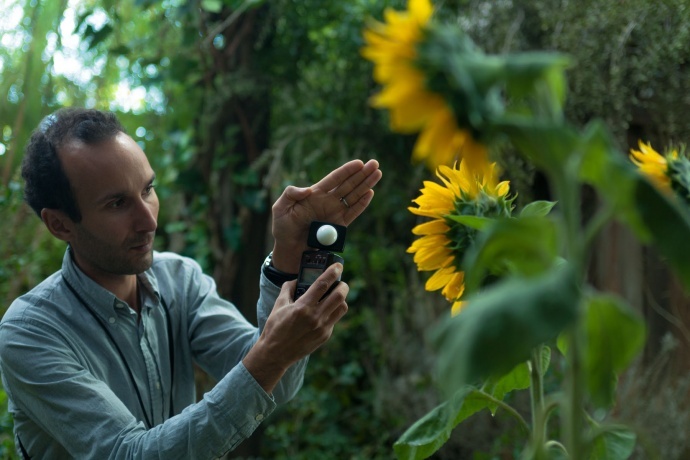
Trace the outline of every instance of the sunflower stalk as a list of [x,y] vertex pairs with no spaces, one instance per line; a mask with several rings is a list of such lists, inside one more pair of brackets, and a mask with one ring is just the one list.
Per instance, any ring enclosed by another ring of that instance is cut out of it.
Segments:
[[[583,357],[583,341],[582,302],[578,302],[579,308],[575,321],[567,335],[568,345],[568,357],[565,381],[563,383],[566,396],[564,405],[561,410],[565,436],[565,447],[571,459],[579,459],[584,458],[585,448],[584,392]],[[576,273],[578,285],[582,287],[585,274],[585,243],[581,226],[581,215],[580,208],[581,198],[579,181],[570,168],[563,168],[563,171],[551,171],[551,183],[555,185],[556,198],[562,205],[562,216],[566,257]]]
[[615,211],[613,207],[605,203],[595,214],[587,224],[585,231],[584,244],[587,251],[591,248],[599,234],[612,219],[615,215]]
[[547,416],[544,404],[543,374],[542,367],[542,345],[532,351],[532,355],[529,362],[530,378],[530,392],[532,425],[532,445],[536,448],[536,459],[547,458],[546,447],[546,424]]

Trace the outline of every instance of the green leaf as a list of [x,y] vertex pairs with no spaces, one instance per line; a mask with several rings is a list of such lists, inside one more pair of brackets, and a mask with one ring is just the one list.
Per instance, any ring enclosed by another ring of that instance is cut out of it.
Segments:
[[[493,402],[495,396],[470,386],[465,386],[454,394],[451,399],[437,406],[407,429],[394,445],[394,451],[398,460],[411,460],[426,459],[443,446],[449,439],[452,431],[455,427],[479,411],[490,408],[495,415],[497,405]],[[508,380],[502,384],[502,388],[511,391],[519,388],[506,389],[515,384],[522,387],[524,383],[523,377],[510,376],[513,372],[507,374]],[[527,386],[529,386],[529,376],[527,376]]]
[[507,55],[506,59],[505,74],[510,77],[507,80],[507,93],[510,97],[525,98],[533,98],[541,84],[547,90],[545,98],[551,106],[550,109],[554,112],[561,112],[565,100],[566,90],[565,69],[570,65],[570,60],[565,55],[545,52],[531,52]]
[[213,13],[218,13],[222,10],[223,4],[224,3],[220,0],[202,0],[201,3],[201,8],[206,11]]
[[487,394],[473,387],[467,386],[467,391],[462,401],[461,405],[455,404],[455,415],[452,419],[452,427],[456,426],[476,413],[489,406],[491,399]]
[[428,458],[442,446],[449,438],[453,428],[467,418],[488,405],[487,395],[482,396],[480,392],[470,386],[466,386],[456,392],[451,399],[437,406],[407,429],[394,445],[394,450],[398,460],[412,460]]
[[427,458],[439,449],[449,439],[453,426],[448,423],[448,414],[449,402],[444,402],[418,420],[404,432],[402,436],[396,441],[393,447],[397,459],[402,460],[414,460]]
[[541,346],[541,372],[542,378],[546,373],[550,365],[551,357],[551,348],[545,345]]
[[626,305],[622,299],[609,295],[599,295],[589,299],[586,309],[585,327],[587,336],[585,358],[586,376],[593,402],[601,406],[607,406],[614,402],[617,374],[625,370],[642,349],[645,341],[645,327],[643,319],[636,314]]
[[[617,379],[617,375],[628,367],[632,361],[641,351],[645,341],[646,334],[644,321],[621,299],[610,294],[598,294],[588,298],[585,307],[584,330],[584,361],[583,365],[588,390],[593,403],[601,407],[610,406],[614,401]],[[568,357],[568,349],[566,337],[562,336],[558,338],[558,348],[564,355]]]
[[[498,400],[502,401],[507,394],[515,390],[520,390],[529,388],[531,381],[529,367],[526,361],[514,367],[510,372],[498,378],[490,378],[488,383],[483,390]],[[490,408],[492,415],[495,415],[498,408],[498,404],[492,402],[487,406]]]
[[465,273],[465,288],[467,293],[475,292],[479,288],[487,273],[499,275],[508,273],[529,276],[541,273],[553,266],[557,256],[558,247],[557,236],[557,229],[552,221],[543,217],[499,219],[493,221],[478,234],[475,243],[468,250],[463,261],[463,265]]
[[634,195],[640,215],[650,233],[655,246],[674,270],[686,288],[690,290],[690,245],[684,243],[690,240],[690,217],[687,210],[670,201],[648,182],[640,178],[636,183],[636,187]]
[[450,215],[446,218],[462,224],[473,229],[482,230],[495,220],[485,217],[469,215]]
[[621,427],[614,427],[602,431],[593,439],[590,460],[626,460],[631,456],[634,450],[636,442],[636,434],[627,428]]
[[567,82],[563,68],[552,68],[545,74],[544,79],[553,99],[554,107],[561,111],[565,103],[567,91]]
[[571,127],[563,124],[534,119],[530,117],[516,116],[507,116],[500,120],[495,122],[495,127],[498,131],[507,135],[512,143],[529,161],[547,172],[559,172],[566,169],[566,164],[572,156],[579,153],[580,141],[580,135]]
[[533,348],[555,337],[575,320],[580,294],[574,275],[566,263],[537,277],[530,278],[516,277],[501,280],[485,291],[467,299],[468,304],[459,315],[445,318],[431,333],[431,341],[438,351],[437,368],[441,387],[449,394],[461,387],[491,376],[502,375],[520,363],[529,359]]
[[614,210],[617,217],[629,225],[630,227],[642,241],[648,241],[649,233],[639,214],[635,197],[636,183],[644,181],[635,169],[634,165],[621,153],[614,147],[612,139],[603,123],[597,121],[589,124],[583,135],[582,147],[583,155],[579,176],[584,182],[593,186],[602,197]]
[[547,201],[539,200],[540,201],[535,201],[528,204],[522,209],[519,215],[521,217],[544,217],[548,215],[554,206],[555,206],[556,202]]

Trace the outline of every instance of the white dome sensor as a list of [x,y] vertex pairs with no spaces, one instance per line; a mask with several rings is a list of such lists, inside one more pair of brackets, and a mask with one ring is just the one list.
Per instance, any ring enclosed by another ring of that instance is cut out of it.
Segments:
[[337,230],[333,226],[329,225],[323,225],[317,230],[316,235],[317,241],[321,244],[325,246],[329,246],[336,242],[338,235]]

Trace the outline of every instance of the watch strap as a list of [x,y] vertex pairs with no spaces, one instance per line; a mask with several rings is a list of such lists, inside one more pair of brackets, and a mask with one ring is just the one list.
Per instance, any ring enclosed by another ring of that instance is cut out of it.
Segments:
[[282,286],[283,282],[291,281],[297,279],[298,275],[289,273],[283,272],[277,269],[273,266],[272,259],[272,253],[269,253],[268,257],[265,259],[262,270],[267,279],[277,286]]

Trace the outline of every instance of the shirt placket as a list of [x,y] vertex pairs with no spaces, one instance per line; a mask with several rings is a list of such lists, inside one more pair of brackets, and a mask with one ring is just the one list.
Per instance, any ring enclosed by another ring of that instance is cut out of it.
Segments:
[[151,335],[151,319],[147,308],[142,308],[141,321],[141,331],[139,343],[145,365],[149,390],[153,420],[154,425],[160,424],[165,420],[163,403],[164,399],[162,382],[159,363],[153,350],[157,349],[156,344],[152,344],[149,339]]

